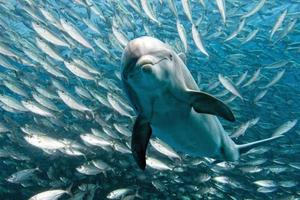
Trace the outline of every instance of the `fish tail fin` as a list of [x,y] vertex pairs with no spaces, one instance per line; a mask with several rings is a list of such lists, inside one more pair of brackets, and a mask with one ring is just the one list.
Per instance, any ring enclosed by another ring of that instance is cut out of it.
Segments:
[[284,135],[277,135],[279,136],[275,136],[268,138],[256,141],[249,143],[243,144],[239,144],[241,145],[236,144],[238,150],[240,155],[243,154],[247,153],[247,152],[253,148],[257,147],[264,144],[269,143],[269,142],[279,138],[283,136]]
[[140,187],[138,187],[135,194],[135,200],[136,198],[139,199],[143,199],[143,197],[138,193],[140,193],[139,190],[140,192]]
[[88,159],[86,155],[84,153],[83,156],[86,162],[87,160],[88,162]]
[[74,184],[75,183],[71,183],[71,185],[66,189],[66,193],[72,197],[73,197],[73,195],[71,191]]
[[36,170],[39,172],[43,172],[38,165],[35,169]]

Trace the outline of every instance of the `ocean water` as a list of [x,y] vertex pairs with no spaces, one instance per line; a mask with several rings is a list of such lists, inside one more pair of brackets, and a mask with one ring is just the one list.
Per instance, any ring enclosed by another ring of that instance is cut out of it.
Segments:
[[[298,121],[300,114],[300,0],[277,1],[273,0],[148,0],[0,0],[0,175],[0,200],[53,199],[95,200],[106,199],[238,199],[300,199],[300,133]],[[219,117],[221,123],[231,139],[237,144],[243,144],[279,135],[284,135],[276,140],[252,149],[244,154],[234,163],[207,157],[193,157],[170,147],[167,140],[163,142],[152,135],[146,154],[146,169],[141,171],[131,153],[131,134],[137,113],[126,95],[121,78],[121,56],[128,42],[141,36],[151,36],[164,42],[178,54],[185,57],[184,62],[201,90],[221,100],[233,111],[236,121],[229,122]]]

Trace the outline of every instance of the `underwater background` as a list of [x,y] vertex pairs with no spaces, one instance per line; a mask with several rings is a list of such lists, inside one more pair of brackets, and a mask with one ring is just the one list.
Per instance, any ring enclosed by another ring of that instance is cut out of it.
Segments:
[[[300,0],[295,0],[148,0],[0,0],[0,170],[0,200],[45,199],[74,199],[78,200],[107,199],[295,199],[300,199],[300,133],[298,121],[300,114]],[[155,37],[167,43],[178,53],[185,53],[186,63],[201,90],[221,99],[233,110],[237,122],[231,123],[220,119],[226,130],[237,144],[241,144],[276,135],[285,135],[270,144],[258,147],[241,156],[238,162],[217,162],[210,158],[193,158],[175,151],[157,138],[152,137],[147,152],[148,159],[146,171],[140,170],[132,157],[130,148],[131,132],[136,115],[123,91],[120,72],[122,52],[129,40],[146,35]],[[44,196],[35,196],[42,192]]]

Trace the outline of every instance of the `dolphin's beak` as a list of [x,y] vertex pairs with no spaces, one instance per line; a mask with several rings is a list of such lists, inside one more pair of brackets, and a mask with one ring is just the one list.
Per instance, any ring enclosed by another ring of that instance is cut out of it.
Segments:
[[146,64],[144,65],[143,65],[141,69],[144,73],[148,73],[152,72],[152,66],[154,65],[150,64]]
[[140,66],[142,71],[146,73],[150,73],[152,71],[152,67],[154,64],[152,55],[151,57],[149,56],[144,57],[146,56],[142,57],[141,60],[140,58],[136,64],[136,66]]
[[135,64],[136,67],[129,73],[129,77],[133,77],[138,74],[138,73],[142,71],[143,73],[150,74],[154,69],[153,67],[157,64],[166,59],[168,58],[159,58],[149,55],[145,55],[147,56],[142,56]]
[[136,64],[136,66],[147,67],[155,65],[159,63],[165,59],[167,58],[159,58],[159,59],[152,56],[144,56],[138,60]]
[[143,66],[148,64],[153,65],[154,63],[155,58],[152,56],[144,56],[142,57],[137,61],[136,66]]

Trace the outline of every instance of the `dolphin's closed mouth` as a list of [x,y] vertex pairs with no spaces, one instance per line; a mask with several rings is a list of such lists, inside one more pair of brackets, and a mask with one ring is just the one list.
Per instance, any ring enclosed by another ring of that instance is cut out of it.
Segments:
[[166,58],[161,58],[160,60],[156,61],[157,59],[154,61],[152,60],[155,60],[151,57],[147,57],[145,58],[139,59],[137,63],[135,64],[138,66],[153,65],[157,64],[165,59],[168,59]]
[[152,66],[154,65],[150,64],[144,64],[141,68],[142,71],[146,73],[148,73],[152,72]]
[[129,77],[133,77],[139,73],[141,69],[143,72],[150,73],[152,70],[152,66],[156,65],[157,64],[166,59],[168,58],[162,58],[159,60],[155,62],[153,61],[153,57],[144,57],[146,58],[139,59],[136,63],[135,65],[141,67],[135,68],[135,70],[130,72],[128,75]]
[[148,57],[145,58],[137,60],[139,61],[135,64],[138,66],[142,66],[150,64],[150,65],[154,65],[154,62],[152,61],[153,60]]

